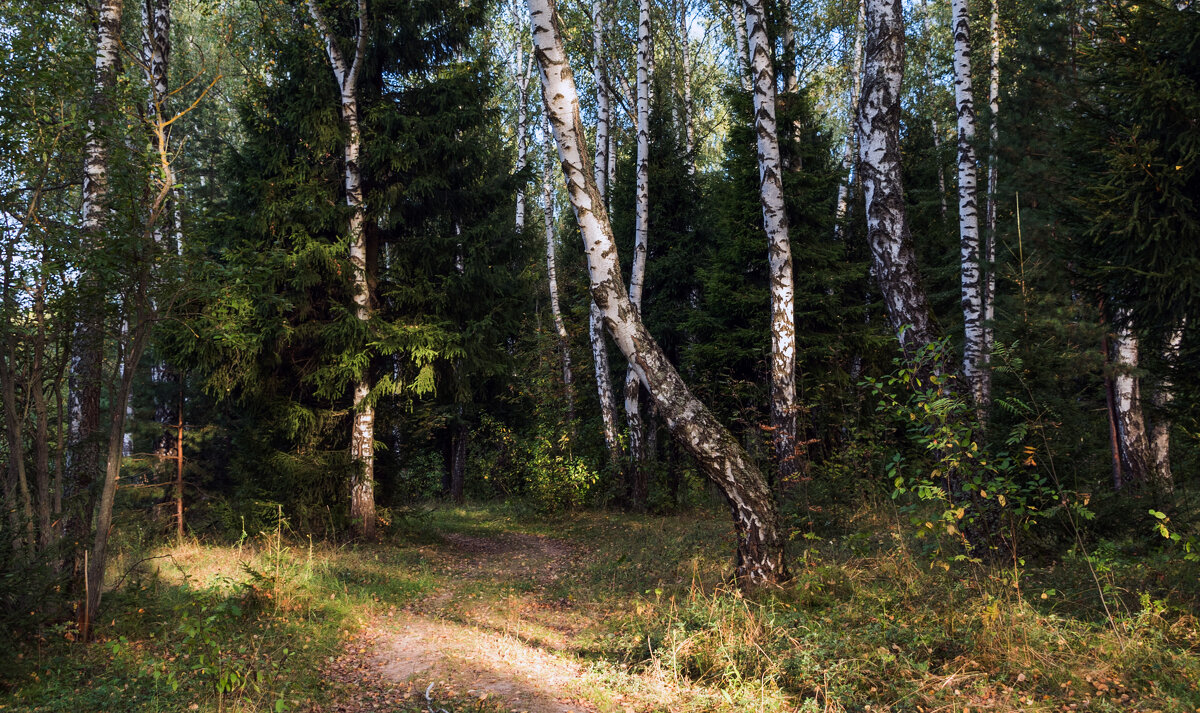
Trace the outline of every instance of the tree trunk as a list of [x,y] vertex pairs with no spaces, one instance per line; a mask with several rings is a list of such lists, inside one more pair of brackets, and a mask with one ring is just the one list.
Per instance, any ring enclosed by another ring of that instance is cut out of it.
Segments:
[[774,501],[764,478],[729,431],[694,397],[646,329],[623,284],[613,236],[606,210],[589,169],[576,87],[564,52],[554,0],[528,0],[543,88],[543,98],[555,134],[569,196],[578,222],[588,264],[592,296],[603,314],[606,326],[643,381],[673,436],[684,445],[702,470],[721,490],[732,511],[737,539],[737,576],[744,586],[787,579],[783,537],[779,529]]
[[[65,493],[70,502],[68,534],[77,544],[80,558],[87,541],[95,503],[93,483],[99,471],[101,438],[100,411],[104,342],[106,297],[100,274],[85,264],[79,279],[79,312],[74,329],[69,384],[68,454]],[[113,109],[113,94],[119,69],[122,0],[103,0],[99,8],[92,115],[89,119],[82,191],[81,243],[85,254],[100,254],[106,247],[105,233],[107,221],[108,167],[107,142],[100,127],[109,123]],[[83,575],[82,558],[75,567],[77,575]],[[75,579],[77,588],[85,587],[81,579]]]
[[964,326],[964,339],[962,372],[975,406],[977,419],[983,423],[990,400],[990,381],[984,344],[984,290],[980,257],[980,241],[977,186],[977,166],[975,150],[976,120],[971,73],[971,59],[968,0],[953,0],[954,68],[957,118],[958,188],[961,270],[961,302]]
[[[329,27],[317,7],[315,0],[308,0],[308,9],[322,36],[340,92],[342,117],[347,129],[345,148],[345,188],[347,204],[352,210],[348,231],[356,318],[363,322],[369,322],[373,311],[369,277],[367,271],[367,249],[365,231],[365,209],[361,181],[361,136],[357,100],[357,82],[366,46],[367,20],[366,0],[358,0],[357,27],[355,38],[355,53],[351,63],[346,62]],[[369,364],[354,385],[351,433],[350,456],[356,467],[351,475],[350,494],[350,515],[358,535],[367,538],[374,537],[376,526],[374,491],[374,407],[370,400],[371,377]]]
[[[629,288],[630,301],[635,310],[641,311],[646,262],[648,253],[647,245],[649,221],[649,160],[652,48],[650,0],[638,0],[639,15],[637,61],[637,128],[635,232],[635,240]],[[644,419],[640,411],[639,391],[641,386],[635,369],[631,363],[627,369],[624,398],[630,444],[629,485],[631,504],[636,508],[644,508],[648,492],[648,485],[645,470],[646,452]]]
[[[527,167],[527,145],[528,89],[531,75],[533,58],[531,54],[526,61],[523,56],[524,38],[520,37],[516,44],[517,123],[516,127],[517,155],[516,171],[519,173]],[[526,217],[526,194],[523,182],[518,188],[516,200],[515,221],[516,230],[520,232],[524,230]]]
[[573,436],[575,416],[573,384],[569,335],[561,312],[557,278],[555,248],[556,238],[555,231],[552,181],[553,159],[550,133],[547,128],[544,150],[543,192],[546,248],[546,259],[551,306],[561,357],[562,378],[567,408],[566,417],[568,430]]
[[852,57],[852,86],[849,106],[850,128],[845,139],[841,164],[842,168],[838,191],[836,206],[835,239],[841,239],[843,231],[843,224],[848,206],[850,190],[855,174],[855,144],[856,132],[855,125],[857,118],[863,68],[863,35],[865,28],[865,0],[859,0],[856,18]]
[[449,490],[451,498],[456,504],[462,504],[464,500],[465,475],[470,428],[465,418],[463,405],[459,404],[456,410],[456,419],[451,428],[451,447],[450,486]]
[[986,226],[984,253],[985,272],[983,333],[984,363],[987,368],[990,389],[990,367],[994,338],[994,309],[996,286],[995,249],[997,238],[997,212],[998,158],[997,154],[999,142],[998,122],[999,104],[999,73],[1000,41],[998,21],[998,0],[992,0],[989,26],[990,40],[989,84],[989,148],[987,185]]
[[678,29],[680,40],[681,61],[683,89],[683,125],[688,174],[693,176],[695,172],[695,131],[693,114],[692,73],[687,13],[688,13],[688,0],[681,0],[679,8]]
[[[1170,460],[1170,434],[1172,422],[1168,411],[1174,398],[1173,385],[1169,376],[1164,376],[1152,393],[1151,399],[1155,411],[1149,439],[1149,444],[1153,463],[1154,487],[1162,493],[1171,493],[1174,489],[1173,477]],[[1184,325],[1182,324],[1169,335],[1162,355],[1168,371],[1177,364],[1182,341]]]
[[1124,485],[1142,486],[1150,481],[1152,462],[1140,393],[1140,378],[1137,373],[1139,358],[1138,338],[1133,333],[1127,313],[1117,315],[1113,346],[1115,410],[1122,468],[1125,475]]
[[[941,158],[942,135],[936,107],[931,107],[931,125],[935,156],[937,157],[937,167],[940,205],[942,218],[946,217],[947,209],[945,171]],[[931,44],[924,63],[924,69],[927,91],[932,92],[935,86],[932,73],[933,39],[929,10],[926,0],[921,0],[923,24],[927,41]]]
[[761,204],[768,246],[771,294],[771,415],[777,470],[780,482],[790,482],[797,470],[796,439],[795,370],[796,346],[793,265],[788,232],[789,228],[782,183],[780,151],[776,119],[776,91],[771,46],[767,31],[765,14],[761,0],[745,0],[744,5],[750,46]]
[[[612,146],[610,133],[611,101],[607,75],[605,71],[603,30],[604,26],[603,1],[594,0],[592,5],[593,33],[593,68],[597,92],[597,119],[594,176],[601,198],[605,199]],[[607,349],[604,338],[603,323],[599,308],[591,301],[589,308],[589,336],[593,354],[593,360],[605,442],[611,467],[621,468],[622,455],[617,424],[617,407]]]
[[865,193],[869,243],[873,260],[873,272],[884,298],[887,313],[905,354],[911,357],[919,349],[935,340],[938,332],[920,279],[907,220],[901,173],[899,143],[901,85],[904,63],[904,31],[901,0],[866,0],[866,50],[862,93],[857,121],[857,135],[859,147],[859,170]]
[[730,0],[730,8],[735,39],[736,67],[740,85],[745,92],[752,92],[752,84],[750,76],[747,30],[747,21],[742,0]]

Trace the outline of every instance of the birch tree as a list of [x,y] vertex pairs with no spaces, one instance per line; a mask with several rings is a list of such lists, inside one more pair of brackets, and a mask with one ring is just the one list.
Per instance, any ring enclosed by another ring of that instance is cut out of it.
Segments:
[[964,323],[963,374],[976,408],[977,418],[982,422],[990,397],[990,375],[985,347],[984,328],[984,289],[980,256],[980,238],[978,208],[977,167],[975,150],[976,120],[971,73],[971,57],[968,0],[952,0],[953,15],[955,95],[957,111],[957,158],[961,278],[961,302]]
[[[70,515],[68,530],[76,542],[85,542],[95,504],[92,483],[99,473],[101,434],[100,417],[105,328],[104,296],[101,276],[90,266],[84,265],[79,279],[80,307],[73,335],[69,390],[69,459],[66,497],[82,499]],[[97,254],[106,248],[108,185],[108,147],[104,129],[114,111],[113,95],[119,68],[120,34],[123,0],[104,0],[98,10],[92,110],[89,118],[82,189],[81,241],[85,254]],[[87,619],[86,602],[78,614]],[[82,572],[82,562],[77,562],[76,572]]]
[[[532,71],[533,54],[526,59],[524,55],[525,41],[523,27],[524,23],[518,21],[519,30],[515,43],[515,61],[514,68],[517,93],[517,114],[516,131],[517,159],[515,169],[519,174],[527,165],[528,142],[527,135],[529,87]],[[517,190],[515,214],[515,227],[518,232],[524,231],[526,214],[526,197],[524,183]],[[515,4],[513,10],[514,19],[519,20],[521,14]]]
[[[366,0],[358,0],[353,56],[348,62],[315,0],[308,0],[307,7],[325,44],[326,51],[339,89],[342,119],[346,130],[344,153],[344,184],[347,204],[351,213],[348,229],[355,315],[363,324],[370,321],[373,309],[370,283],[367,273],[367,251],[365,231],[366,210],[363,197],[361,174],[361,133],[358,110],[358,79],[366,48],[368,19]],[[374,407],[370,400],[371,384],[370,365],[364,366],[353,388],[350,456],[356,466],[350,484],[350,514],[359,536],[374,537],[376,524],[374,493]]]
[[871,249],[874,276],[880,287],[889,319],[898,336],[902,350],[909,356],[937,338],[937,330],[919,274],[907,219],[901,172],[899,142],[901,91],[904,62],[904,30],[901,0],[865,0],[866,44],[862,92],[858,107],[857,126],[859,169],[865,195],[869,244]]
[[695,459],[700,469],[720,488],[732,512],[737,539],[736,576],[745,585],[784,581],[788,577],[784,556],[784,539],[779,529],[774,501],[764,478],[730,432],[693,396],[645,327],[624,286],[608,214],[589,167],[576,87],[563,46],[554,0],[528,0],[547,114],[551,121],[569,197],[579,225],[589,271],[591,295],[603,314],[606,327],[641,379],[672,434]]
[[843,223],[848,206],[850,187],[854,179],[856,124],[863,68],[863,34],[865,30],[865,0],[859,0],[856,16],[851,65],[851,90],[849,106],[849,129],[845,137],[841,165],[842,170],[838,190],[835,213],[835,240],[842,237]]
[[[937,169],[941,214],[944,219],[947,211],[945,172],[941,157],[942,136],[941,129],[941,124],[938,118],[938,113],[935,108],[930,114],[930,118],[935,155],[937,159]],[[931,14],[926,0],[922,0],[921,5],[923,26],[929,47],[923,63],[923,68],[927,91],[932,92],[934,88],[934,82],[932,70],[933,58],[933,44],[934,38],[932,30]]]
[[[597,115],[594,176],[601,199],[606,201],[609,169],[616,161],[609,158],[615,147],[611,144],[610,125],[612,116],[610,91],[604,58],[604,31],[605,24],[604,3],[600,0],[593,0],[592,8],[593,34],[593,67],[597,96]],[[594,369],[601,412],[603,434],[611,465],[618,468],[623,460],[617,425],[617,407],[604,331],[602,313],[593,300],[589,300],[589,338],[592,350]]]
[[744,4],[750,48],[761,201],[765,229],[768,241],[769,278],[771,297],[771,418],[778,473],[781,480],[789,479],[797,470],[796,451],[795,361],[796,355],[794,285],[793,266],[788,232],[789,228],[783,191],[779,142],[776,119],[776,89],[771,45],[767,30],[765,13],[761,0],[745,0]]
[[[635,310],[641,311],[647,253],[647,235],[649,224],[649,161],[652,47],[650,0],[638,0],[637,87],[637,126],[635,239],[629,287],[630,302]],[[636,506],[643,506],[647,493],[646,475],[642,469],[645,458],[645,427],[640,411],[640,385],[635,367],[631,362],[627,368],[625,390],[625,407],[629,432],[630,453],[631,499]]]
[[692,69],[688,20],[689,3],[685,0],[681,0],[678,9],[678,31],[680,39],[680,56],[682,75],[682,118],[688,174],[693,176],[695,172],[695,131],[693,111],[692,76]]
[[997,153],[999,142],[999,70],[1000,48],[999,19],[999,0],[992,0],[989,24],[990,47],[989,68],[989,147],[986,208],[986,231],[984,235],[984,263],[985,273],[983,327],[983,346],[985,363],[990,364],[994,334],[994,308],[996,284],[995,271],[995,248],[997,237],[996,227],[997,213],[998,158]]
[[[1155,411],[1149,437],[1149,443],[1153,466],[1154,484],[1161,492],[1168,493],[1174,491],[1174,482],[1170,458],[1170,435],[1172,420],[1168,411],[1174,399],[1174,386],[1170,377],[1166,376],[1161,379],[1152,393],[1151,401]],[[1166,364],[1168,372],[1178,364],[1184,328],[1182,324],[1169,333],[1163,353],[1163,359]]]
[[545,132],[543,184],[543,200],[546,264],[551,308],[555,329],[560,351],[562,378],[567,407],[567,421],[569,430],[573,430],[574,418],[574,398],[569,335],[561,312],[556,268],[555,229],[553,178],[552,136],[547,124]]
[[1115,319],[1116,327],[1112,344],[1112,360],[1114,368],[1114,386],[1115,410],[1119,450],[1124,481],[1116,484],[1118,489],[1126,485],[1140,485],[1150,481],[1152,461],[1142,402],[1139,375],[1139,340],[1131,328],[1128,311],[1121,310]]

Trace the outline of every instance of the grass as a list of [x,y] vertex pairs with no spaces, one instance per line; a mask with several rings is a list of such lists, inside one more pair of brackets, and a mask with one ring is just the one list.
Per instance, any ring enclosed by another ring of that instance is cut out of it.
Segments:
[[[67,640],[69,628],[53,627],[20,642],[0,687],[0,711],[252,711],[333,709],[330,702],[355,693],[347,682],[329,679],[327,663],[351,650],[363,624],[389,611],[447,596],[437,616],[479,623],[485,615],[511,626],[515,636],[586,664],[584,687],[611,710],[660,710],[672,698],[671,710],[852,711],[1195,711],[1200,709],[1200,626],[1196,618],[1196,577],[1175,561],[1128,557],[1114,546],[1053,562],[988,567],[943,565],[873,512],[847,513],[841,535],[797,538],[790,549],[794,580],[786,587],[745,597],[727,582],[732,535],[721,511],[701,511],[667,518],[588,511],[560,517],[529,517],[519,508],[494,505],[439,509],[396,530],[378,545],[334,547],[272,531],[234,547],[199,543],[139,548],[128,543],[110,568],[122,586],[107,594],[100,641],[82,647]],[[467,581],[446,552],[445,536],[500,537],[516,532],[565,539],[579,554],[569,575],[540,581],[501,571]],[[484,713],[502,708],[465,691],[435,689],[436,707]],[[379,710],[426,710],[422,691],[411,691]]]

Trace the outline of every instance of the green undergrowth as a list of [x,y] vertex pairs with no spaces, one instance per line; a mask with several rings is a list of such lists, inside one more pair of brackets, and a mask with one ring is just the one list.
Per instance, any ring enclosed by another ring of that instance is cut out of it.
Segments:
[[[659,710],[654,704],[638,705],[642,692],[677,690],[686,701],[671,710],[852,711],[1195,711],[1200,704],[1200,624],[1197,620],[1196,564],[1105,542],[1052,561],[969,564],[940,557],[878,512],[843,513],[837,532],[793,536],[789,551],[793,579],[785,586],[744,595],[728,582],[732,534],[723,511],[713,509],[661,517],[591,511],[551,517],[509,504],[435,509],[396,524],[380,544],[336,547],[274,533],[233,545],[188,544],[125,550],[112,566],[114,590],[107,594],[99,641],[83,646],[70,642],[69,626],[50,627],[22,639],[0,689],[0,711],[220,711],[331,710],[341,683],[322,679],[322,663],[339,653],[348,634],[373,614],[424,601],[445,590],[476,609],[499,609],[514,596],[561,605],[549,609],[570,626],[564,654],[585,662],[588,684],[624,695],[620,709]],[[571,547],[568,575],[536,581],[505,572],[466,581],[444,562],[453,552],[442,538],[453,533],[500,540],[514,532],[555,538]],[[469,695],[435,691],[435,706],[452,712],[500,710]],[[393,711],[426,710],[421,697],[395,702]]]

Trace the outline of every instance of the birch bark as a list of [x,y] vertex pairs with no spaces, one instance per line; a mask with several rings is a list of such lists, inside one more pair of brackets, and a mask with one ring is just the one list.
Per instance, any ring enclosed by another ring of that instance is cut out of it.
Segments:
[[744,5],[750,46],[761,204],[767,238],[771,294],[771,414],[777,470],[781,482],[785,482],[797,472],[796,452],[795,361],[796,348],[793,265],[788,232],[789,228],[783,191],[779,142],[776,118],[776,90],[771,45],[767,30],[765,13],[761,0],[745,0]]
[[[1152,461],[1155,487],[1163,493],[1171,493],[1174,489],[1174,485],[1170,459],[1170,434],[1172,423],[1168,410],[1174,400],[1173,385],[1169,376],[1163,378],[1154,390],[1151,397],[1155,412],[1149,438],[1149,443]],[[1163,354],[1163,358],[1169,370],[1177,364],[1185,325],[1181,324],[1168,337]]]
[[957,111],[957,158],[961,277],[961,303],[964,324],[963,373],[975,405],[977,419],[983,422],[990,399],[990,382],[984,347],[984,300],[981,268],[976,156],[974,146],[976,131],[976,120],[971,73],[971,59],[968,0],[952,0],[954,47],[955,96]]
[[1139,340],[1132,330],[1127,312],[1121,312],[1114,321],[1117,325],[1113,340],[1114,389],[1116,420],[1119,439],[1119,450],[1124,476],[1124,484],[1139,486],[1150,481],[1152,462],[1140,392],[1140,378],[1136,372],[1139,365]]
[[[366,46],[368,16],[365,0],[358,0],[354,56],[349,64],[339,48],[337,41],[314,0],[308,0],[307,7],[322,37],[340,93],[341,111],[346,130],[344,182],[347,204],[351,210],[348,232],[356,318],[363,322],[369,322],[373,311],[367,267],[367,249],[365,231],[365,207],[361,181],[361,132],[358,113],[357,84]],[[350,516],[360,537],[374,537],[376,526],[374,491],[374,407],[370,400],[371,379],[368,367],[354,384],[350,451],[351,459],[357,466],[350,480]]]
[[984,251],[985,272],[983,333],[984,363],[988,366],[989,392],[990,388],[990,365],[994,336],[994,308],[996,284],[995,249],[997,237],[997,202],[999,133],[998,128],[999,104],[999,71],[1000,45],[998,0],[992,0],[989,24],[990,44],[989,79],[989,149],[987,186],[986,227]]
[[897,333],[903,351],[910,356],[937,337],[937,329],[920,279],[907,220],[901,173],[899,143],[901,88],[904,63],[904,30],[901,0],[865,0],[866,44],[862,93],[857,120],[859,168],[865,196],[869,242],[872,254],[874,275],[880,287],[890,322]]
[[845,138],[841,165],[842,169],[836,204],[835,239],[841,239],[843,231],[843,224],[848,206],[850,187],[854,180],[856,135],[855,125],[857,117],[863,67],[863,34],[865,30],[865,0],[859,0],[856,18],[852,55],[852,85],[849,106],[850,127]]
[[[80,311],[74,328],[69,381],[68,416],[68,458],[65,496],[72,504],[66,529],[75,541],[82,544],[87,541],[95,500],[91,492],[93,480],[99,475],[101,434],[100,415],[105,319],[102,280],[95,271],[85,266],[79,279]],[[108,123],[113,109],[113,93],[119,68],[120,32],[123,0],[104,0],[99,7],[94,74],[94,94],[88,128],[82,191],[81,226],[83,249],[89,253],[98,253],[105,248],[108,187],[108,146],[101,127]],[[81,574],[83,569],[81,560],[75,570]]]
[[554,212],[552,180],[553,170],[553,155],[552,136],[547,125],[544,150],[543,199],[545,229],[547,274],[552,313],[560,349],[562,377],[567,405],[567,421],[569,430],[573,430],[574,418],[574,398],[569,337],[561,311],[556,269]]
[[[593,0],[592,10],[593,28],[593,66],[597,95],[597,120],[594,177],[602,200],[606,200],[610,159],[610,154],[613,150],[610,133],[611,109],[611,100],[604,58],[604,16],[602,0]],[[592,349],[594,369],[601,412],[603,434],[612,467],[621,467],[622,453],[617,424],[617,406],[604,332],[602,316],[596,303],[590,300],[589,311],[589,336]]]
[[689,34],[687,17],[689,6],[688,0],[681,0],[679,9],[678,26],[680,42],[683,90],[683,123],[688,175],[695,175],[695,131],[693,114],[692,75]]
[[[636,176],[635,239],[629,290],[629,298],[635,310],[641,311],[647,253],[647,236],[649,220],[649,148],[651,88],[651,67],[652,61],[650,0],[638,0],[639,15],[637,61],[637,141]],[[643,466],[645,458],[645,426],[640,410],[640,385],[636,371],[631,362],[627,369],[624,395],[630,446],[630,497],[636,508],[644,505],[647,494],[647,481]]]
[[563,46],[554,0],[528,0],[534,29],[534,38],[543,88],[543,97],[556,139],[567,188],[584,243],[589,272],[591,293],[614,340],[638,373],[673,436],[686,447],[704,473],[720,488],[732,511],[737,537],[736,575],[745,586],[787,579],[783,538],[778,526],[774,501],[764,478],[729,431],[693,396],[646,329],[623,284],[613,235],[605,207],[589,169],[577,91]]
[[[524,40],[523,32],[518,34],[515,51],[516,55],[515,67],[517,95],[517,121],[516,130],[517,152],[516,172],[521,172],[526,168],[528,148],[527,133],[529,86],[532,70],[532,53],[526,61],[524,54]],[[527,207],[525,190],[523,182],[517,192],[515,214],[515,225],[518,232],[524,231]],[[518,14],[514,7],[514,18]]]
[[749,92],[753,89],[750,76],[747,30],[747,20],[742,0],[730,0],[730,7],[735,43],[735,67],[738,78],[743,91]]
[[[935,156],[937,157],[937,166],[941,215],[945,217],[947,209],[945,171],[941,158],[941,151],[942,139],[941,128],[936,109],[931,112],[931,125]],[[929,10],[926,0],[921,0],[923,26],[926,37],[930,45],[924,64],[924,71],[927,90],[932,92],[934,85],[932,72],[933,36]]]

